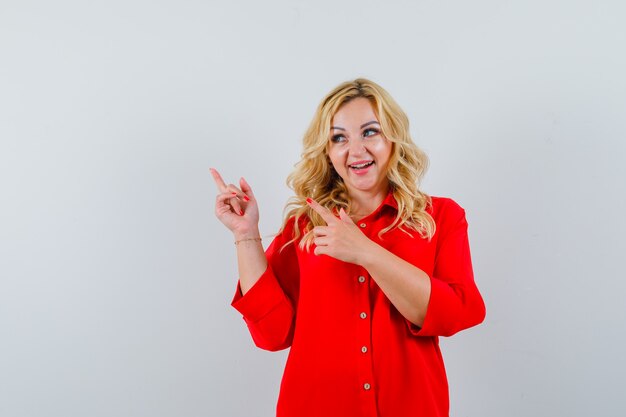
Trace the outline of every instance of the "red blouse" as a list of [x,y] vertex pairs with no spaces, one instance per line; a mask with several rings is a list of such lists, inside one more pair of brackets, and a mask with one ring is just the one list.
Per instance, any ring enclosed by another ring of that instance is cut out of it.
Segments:
[[377,233],[393,221],[397,212],[397,202],[391,192],[376,211],[357,222],[368,237],[393,253],[423,270],[431,277],[431,294],[424,322],[421,328],[408,321],[394,307],[365,268],[328,257],[301,250],[296,243],[279,250],[292,237],[293,217],[267,249],[268,268],[253,287],[242,297],[239,287],[231,304],[243,315],[255,344],[260,348],[273,351],[291,347],[282,379],[277,407],[277,417],[417,417],[449,416],[448,385],[437,336],[448,336],[482,322],[485,316],[485,305],[474,282],[464,209],[450,198],[432,197],[432,206],[427,209],[436,222],[436,231],[430,243],[413,231],[412,237],[397,229],[384,233],[380,239]]

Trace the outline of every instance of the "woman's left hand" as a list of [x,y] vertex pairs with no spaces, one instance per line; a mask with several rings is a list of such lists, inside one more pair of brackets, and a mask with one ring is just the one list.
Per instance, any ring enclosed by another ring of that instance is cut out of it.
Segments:
[[369,253],[368,248],[374,243],[366,236],[341,207],[338,218],[330,210],[311,199],[306,199],[309,206],[320,215],[327,224],[326,226],[317,226],[313,229],[315,248],[314,253],[317,255],[327,255],[342,261],[357,264],[361,264],[361,260]]

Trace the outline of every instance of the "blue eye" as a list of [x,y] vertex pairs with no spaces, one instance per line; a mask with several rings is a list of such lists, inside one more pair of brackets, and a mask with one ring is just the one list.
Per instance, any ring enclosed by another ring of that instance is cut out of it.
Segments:
[[342,142],[346,140],[344,135],[342,134],[336,134],[331,137],[331,140],[333,143],[337,143]]
[[364,137],[368,137],[373,136],[379,133],[380,132],[376,129],[370,128],[365,130],[364,129],[363,135]]

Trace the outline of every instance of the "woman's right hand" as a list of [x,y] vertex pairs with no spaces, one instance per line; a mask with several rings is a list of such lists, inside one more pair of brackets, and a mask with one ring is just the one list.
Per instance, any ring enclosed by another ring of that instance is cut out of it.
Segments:
[[259,233],[258,229],[259,217],[258,205],[250,186],[243,177],[240,180],[240,189],[233,184],[226,184],[217,170],[210,168],[211,174],[217,186],[219,193],[216,198],[215,212],[216,216],[234,235],[236,240],[254,237],[258,237]]

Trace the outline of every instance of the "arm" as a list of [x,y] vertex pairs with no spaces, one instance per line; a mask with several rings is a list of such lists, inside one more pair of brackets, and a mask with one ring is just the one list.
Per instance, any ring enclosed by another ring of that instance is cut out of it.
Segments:
[[231,305],[241,312],[248,326],[255,344],[261,348],[269,350],[276,350],[288,347],[291,343],[295,313],[295,302],[298,291],[298,273],[297,258],[292,245],[280,251],[285,241],[283,236],[290,236],[291,229],[287,228],[276,237],[265,253],[261,244],[258,228],[259,216],[257,202],[249,184],[241,177],[239,188],[231,184],[226,185],[218,172],[211,168],[211,173],[220,192],[216,199],[215,213],[218,218],[233,234],[236,245],[239,276],[238,287]]
[[420,336],[450,336],[464,329],[477,325],[483,321],[486,313],[484,301],[475,283],[473,271],[467,230],[468,226],[464,210],[458,206],[459,210],[445,234],[440,237],[440,242],[437,250],[435,266],[431,278],[431,293],[425,318],[423,324],[419,327],[412,325],[408,326],[413,334]]
[[370,240],[370,245],[360,263],[370,274],[389,300],[404,317],[412,323],[421,327],[425,318],[431,291],[431,284],[429,276],[422,270],[397,256]]
[[451,212],[441,230],[437,248],[433,276],[429,276],[425,272],[388,251],[365,236],[341,208],[339,218],[313,200],[309,200],[309,205],[323,217],[328,226],[318,226],[314,228],[315,255],[325,254],[340,260],[365,267],[396,309],[406,318],[411,332],[419,336],[448,336],[479,323],[485,318],[485,307],[481,296],[474,282],[467,232],[467,224],[463,210],[459,205],[451,206]]
[[[238,288],[231,305],[240,312],[245,320],[255,344],[262,349],[274,351],[289,347],[292,341],[295,322],[296,309],[299,292],[299,267],[295,247],[293,243],[280,250],[285,243],[290,240],[292,231],[293,219],[290,219],[282,232],[278,234],[269,246],[265,253],[261,252],[266,267],[259,276],[251,275],[254,280],[253,286],[244,291],[244,278],[240,277]],[[245,258],[239,259],[245,262]]]
[[429,276],[422,270],[391,253],[373,242],[370,254],[364,259],[362,264],[369,272],[390,301],[407,320],[412,333],[419,336],[449,336],[483,321],[485,316],[485,305],[474,281],[467,230],[467,224],[464,212],[461,208],[457,218],[452,220],[452,224],[439,239],[433,276]]
[[[239,235],[235,235],[235,241],[239,242],[236,246],[240,288],[242,295],[245,295],[255,284],[266,270],[268,266],[267,259],[261,241],[251,236],[259,236],[258,228],[257,231],[252,233],[244,233]],[[254,240],[246,240],[248,239],[256,239]]]
[[216,198],[215,215],[233,234],[237,247],[238,266],[242,293],[246,292],[252,287],[267,268],[267,262],[263,249],[258,228],[259,216],[258,206],[251,188],[244,178],[240,179],[240,189],[232,184],[227,185],[215,168],[209,170],[220,192]]
[[390,301],[405,318],[416,325],[421,325],[426,315],[431,288],[430,279],[425,272],[395,255],[373,241],[363,234],[342,208],[337,219],[328,209],[311,199],[306,200],[311,208],[321,215],[328,226],[318,226],[314,228],[315,255],[320,255],[324,254],[343,261],[363,266],[370,274]]

